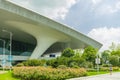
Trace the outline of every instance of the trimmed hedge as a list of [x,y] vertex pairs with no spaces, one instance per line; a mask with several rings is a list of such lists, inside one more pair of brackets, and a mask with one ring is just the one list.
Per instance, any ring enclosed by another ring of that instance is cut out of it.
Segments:
[[86,70],[83,68],[76,69],[74,68],[60,69],[53,68],[47,67],[14,67],[13,70],[13,76],[21,79],[22,80],[65,80],[65,79],[77,77],[86,76],[87,74]]
[[[110,71],[110,67],[101,67],[100,70],[103,71]],[[112,67],[113,72],[114,71],[118,71],[119,69],[119,67]]]

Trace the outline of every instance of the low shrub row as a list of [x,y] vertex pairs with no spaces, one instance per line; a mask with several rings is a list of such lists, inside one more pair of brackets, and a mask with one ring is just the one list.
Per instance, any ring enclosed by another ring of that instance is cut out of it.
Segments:
[[64,80],[70,78],[77,77],[86,76],[87,74],[86,70],[83,68],[76,69],[74,68],[69,68],[65,69],[57,68],[59,69],[48,67],[14,67],[13,70],[13,76],[21,79],[22,80]]
[[[100,67],[100,71],[110,71],[110,67]],[[90,68],[85,69],[88,71],[86,72],[93,72],[97,71],[97,67],[96,69]],[[112,67],[112,71],[119,71],[119,67]]]
[[[101,67],[100,70],[103,71],[110,71],[110,67]],[[112,67],[113,72],[114,71],[118,71],[119,69],[119,67]]]

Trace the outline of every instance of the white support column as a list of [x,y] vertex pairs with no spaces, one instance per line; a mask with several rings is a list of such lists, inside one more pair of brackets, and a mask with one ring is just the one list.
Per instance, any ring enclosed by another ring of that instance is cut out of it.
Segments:
[[30,59],[38,59],[50,46],[56,42],[57,42],[57,39],[55,39],[52,37],[53,38],[49,37],[44,37],[46,36],[42,37],[44,36],[37,38],[37,45],[35,49],[30,57]]

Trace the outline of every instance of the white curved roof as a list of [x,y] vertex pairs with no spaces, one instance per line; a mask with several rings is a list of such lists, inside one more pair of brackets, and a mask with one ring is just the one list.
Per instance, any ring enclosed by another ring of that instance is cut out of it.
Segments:
[[[89,45],[99,49],[102,45],[102,44],[96,41],[81,33],[65,25],[52,20],[46,17],[34,12],[24,8],[16,5],[10,2],[4,0],[0,0],[0,28],[3,29],[1,28],[10,29],[14,34],[14,39],[27,42],[33,42],[36,40],[32,38],[34,37],[36,38],[41,33],[41,36],[43,37],[45,36],[42,36],[43,34],[46,35],[50,36],[54,35],[54,37],[58,38],[62,42],[69,42],[72,48],[76,48],[89,46]],[[23,37],[22,40],[18,37],[18,35],[22,37]],[[25,39],[27,38],[24,39],[24,37],[28,37],[29,40]],[[19,31],[16,31],[17,30]]]

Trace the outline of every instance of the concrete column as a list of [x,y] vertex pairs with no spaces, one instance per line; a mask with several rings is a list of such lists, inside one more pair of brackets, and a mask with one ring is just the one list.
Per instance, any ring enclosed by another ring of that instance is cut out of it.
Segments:
[[40,56],[41,58],[41,56],[50,46],[56,42],[57,42],[57,39],[55,39],[52,37],[53,38],[49,37],[47,37],[43,36],[45,37],[41,36],[43,37],[38,37],[37,40],[37,45],[35,49],[30,57],[30,59],[38,59]]

